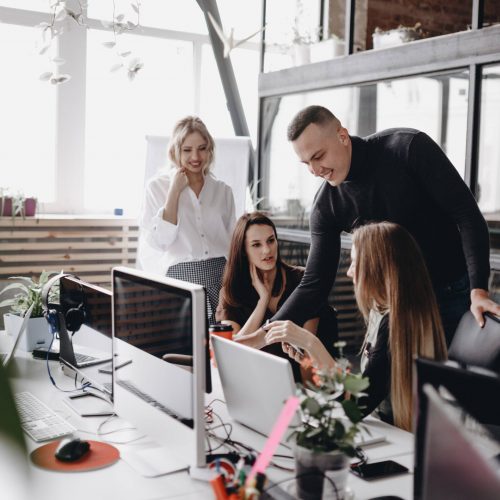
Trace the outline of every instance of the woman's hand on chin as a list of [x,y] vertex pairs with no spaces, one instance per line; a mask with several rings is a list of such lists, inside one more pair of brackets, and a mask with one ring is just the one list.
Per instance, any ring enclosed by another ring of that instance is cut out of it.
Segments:
[[250,264],[250,273],[252,284],[258,295],[261,300],[268,301],[270,300],[273,284],[269,282],[268,275],[264,275],[262,279],[255,264]]
[[174,174],[171,189],[176,192],[179,193],[189,185],[189,181],[186,173],[186,169],[183,167],[179,167]]

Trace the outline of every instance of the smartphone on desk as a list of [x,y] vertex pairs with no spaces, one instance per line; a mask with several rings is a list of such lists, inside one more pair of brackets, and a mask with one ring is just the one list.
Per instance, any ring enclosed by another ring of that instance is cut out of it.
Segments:
[[351,466],[351,471],[359,477],[365,480],[370,480],[388,477],[391,476],[408,472],[410,470],[402,465],[392,460],[385,460],[385,461],[370,463],[366,463]]

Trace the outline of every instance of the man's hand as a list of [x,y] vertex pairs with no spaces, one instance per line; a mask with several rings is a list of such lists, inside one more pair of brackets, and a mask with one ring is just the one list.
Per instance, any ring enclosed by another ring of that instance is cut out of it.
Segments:
[[470,309],[476,320],[481,327],[485,326],[484,325],[484,319],[483,315],[486,311],[494,314],[500,316],[500,305],[491,300],[489,297],[488,291],[483,289],[473,289],[471,292],[471,304]]

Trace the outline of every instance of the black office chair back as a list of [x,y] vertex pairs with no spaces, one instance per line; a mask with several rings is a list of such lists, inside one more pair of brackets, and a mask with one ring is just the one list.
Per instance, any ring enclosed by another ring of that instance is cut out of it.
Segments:
[[463,366],[475,366],[488,369],[500,375],[500,319],[488,313],[485,314],[485,325],[481,328],[469,310],[462,318],[458,326],[448,352],[449,359],[456,361]]

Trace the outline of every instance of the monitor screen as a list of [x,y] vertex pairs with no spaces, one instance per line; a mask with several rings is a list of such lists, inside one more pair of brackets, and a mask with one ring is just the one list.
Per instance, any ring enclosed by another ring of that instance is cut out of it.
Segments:
[[112,335],[111,313],[112,292],[101,287],[87,283],[74,277],[65,276],[60,281],[60,299],[61,309],[64,314],[71,308],[77,308],[83,301],[83,306],[85,313],[85,325],[101,333],[111,339]]
[[[72,368],[68,375],[73,377],[72,372],[77,372],[97,388],[103,391],[113,399],[112,388],[111,361],[112,351],[112,295],[111,291],[99,286],[88,283],[73,276],[63,276],[59,282],[60,290],[60,304],[61,312],[65,317],[70,309],[82,309],[84,313],[84,322],[75,334],[70,339],[71,347],[63,343],[64,339],[61,336],[60,351],[60,359]],[[82,356],[92,358],[96,362],[81,362]],[[99,360],[107,360],[106,364],[99,363]],[[79,362],[75,363],[77,357]]]
[[[115,408],[118,414],[135,424],[149,411],[149,418],[167,418],[195,431],[199,437],[204,435],[203,411],[207,352],[207,326],[204,288],[200,286],[128,268],[114,268],[113,273],[113,353],[124,364],[113,371],[113,388]],[[171,448],[172,444],[163,433],[163,423],[156,426],[152,425],[147,429],[148,434],[157,432],[156,437]],[[202,453],[198,445],[197,461],[199,465]],[[200,446],[204,447],[202,437]]]
[[465,500],[476,498],[483,500],[497,500],[500,496],[500,464],[495,458],[500,446],[478,447],[478,428],[475,432],[476,436],[469,436],[456,413],[438,393],[436,389],[429,385],[425,385],[423,391],[427,400],[426,414],[422,417],[426,419],[425,434],[425,447],[423,469],[423,492],[422,499],[427,500],[440,500],[444,499]]

